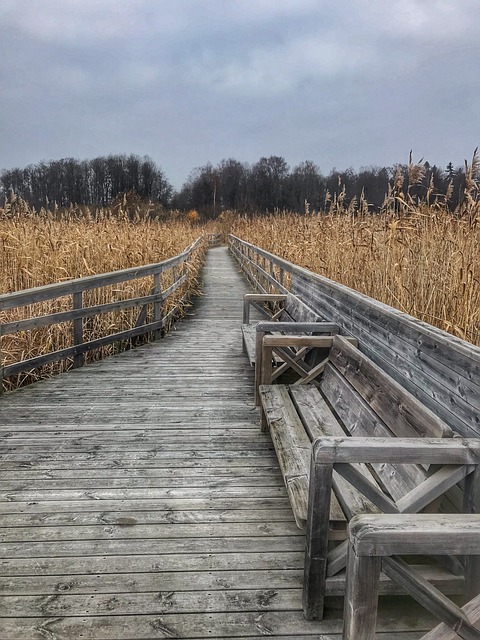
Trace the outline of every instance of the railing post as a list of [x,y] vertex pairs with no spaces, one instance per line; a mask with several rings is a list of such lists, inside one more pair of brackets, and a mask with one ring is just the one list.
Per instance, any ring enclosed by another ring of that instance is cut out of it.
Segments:
[[[162,320],[163,300],[156,300],[154,303],[154,322],[158,322]],[[162,291],[161,282],[161,271],[154,274],[154,284],[153,291],[154,295],[160,295]],[[160,339],[162,334],[162,328],[160,327],[154,331],[154,340]]]
[[2,325],[0,321],[0,395],[4,394],[3,393],[4,368],[3,365],[2,344]]
[[[83,317],[73,319],[73,346],[82,345],[84,341],[83,334]],[[81,291],[72,294],[73,306],[73,310],[78,310],[83,308],[83,292]],[[83,366],[84,362],[84,354],[82,353],[74,355],[73,368],[77,368]]]

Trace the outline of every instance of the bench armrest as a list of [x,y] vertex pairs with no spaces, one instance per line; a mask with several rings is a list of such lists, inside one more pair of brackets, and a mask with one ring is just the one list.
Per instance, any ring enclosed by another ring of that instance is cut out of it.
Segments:
[[288,298],[286,294],[266,294],[245,294],[243,301],[243,324],[250,324],[250,304],[261,302],[279,302],[284,301]]
[[256,326],[256,331],[265,333],[272,332],[303,333],[313,332],[318,333],[328,333],[335,334],[339,332],[340,328],[336,323],[326,322],[286,322],[260,321]]
[[415,464],[441,464],[464,465],[478,464],[480,459],[480,439],[448,438],[413,438],[349,437],[344,438],[328,437],[321,437],[316,439],[313,445],[313,461],[318,464],[353,463],[357,462],[370,463]]

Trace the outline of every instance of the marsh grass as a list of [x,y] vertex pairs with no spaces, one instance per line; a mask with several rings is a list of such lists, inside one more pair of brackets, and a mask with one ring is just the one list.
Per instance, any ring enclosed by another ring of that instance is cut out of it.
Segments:
[[[0,210],[0,293],[6,293],[90,275],[103,273],[162,261],[181,252],[203,233],[204,228],[179,219],[168,222],[141,218],[132,219],[108,208],[95,211],[70,209],[62,215],[30,210],[22,201]],[[68,322],[2,337],[2,353],[4,365],[68,347],[72,344],[72,324]],[[153,278],[144,278],[93,290],[84,294],[84,306],[93,305],[147,295],[151,292]],[[84,340],[91,340],[132,327],[139,313],[137,308],[108,313],[84,320]],[[68,296],[9,311],[0,312],[0,320],[5,322],[72,309],[72,298]],[[188,267],[189,273],[188,285],[183,286],[165,302],[164,314],[181,301],[184,309],[189,297],[199,290],[199,274],[204,252],[203,246],[194,255]],[[72,361],[65,361],[43,367],[6,381],[6,387],[11,388],[69,368]],[[112,354],[118,349],[118,345],[110,345],[86,356],[87,361]],[[171,284],[173,277],[171,272],[162,275],[162,287],[166,288]]]

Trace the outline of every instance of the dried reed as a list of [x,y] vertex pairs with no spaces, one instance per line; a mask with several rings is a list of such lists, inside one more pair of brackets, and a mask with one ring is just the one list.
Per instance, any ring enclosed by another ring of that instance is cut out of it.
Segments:
[[[62,216],[32,211],[22,202],[18,202],[0,211],[0,293],[6,293],[70,279],[162,261],[178,254],[204,232],[204,228],[179,219],[168,222],[146,219],[131,220],[120,212],[107,209],[94,211],[71,209]],[[72,342],[72,323],[64,323],[2,337],[2,352],[4,365],[70,346]],[[135,308],[107,314],[84,320],[85,339],[90,340],[132,327],[139,310]],[[110,287],[96,289],[85,294],[85,306],[150,294],[152,278],[145,278]],[[68,297],[0,313],[0,321],[11,321],[71,309],[72,300]],[[189,267],[190,275],[188,287],[182,286],[166,303],[164,313],[199,289],[198,277],[203,257],[203,248],[195,253]],[[6,388],[11,388],[69,368],[72,362],[62,362],[6,380]],[[87,356],[89,360],[113,353],[117,347],[111,345]],[[167,273],[163,278],[162,287],[168,287],[173,276]]]
[[395,176],[381,216],[367,213],[364,202],[347,206],[338,198],[328,199],[326,213],[312,213],[306,216],[288,214],[236,220],[231,228],[234,234],[288,260],[373,297],[475,344],[480,345],[480,204],[478,194],[478,155],[475,151],[472,163],[466,165],[466,185],[462,208],[453,215],[449,213],[445,203],[428,204],[434,185],[430,185],[425,201],[417,204],[410,194],[410,187],[422,179],[421,168],[409,163],[409,186],[406,195],[401,195],[402,184],[399,175]]

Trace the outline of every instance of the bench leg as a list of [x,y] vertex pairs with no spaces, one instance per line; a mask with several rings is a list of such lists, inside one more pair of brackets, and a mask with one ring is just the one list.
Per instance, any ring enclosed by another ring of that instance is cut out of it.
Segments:
[[261,383],[262,363],[262,358],[263,354],[262,352],[264,332],[258,331],[256,333],[255,358],[255,391],[254,389],[255,397],[255,405],[260,407],[261,401],[260,403],[259,387]]
[[374,640],[377,615],[378,597],[381,562],[381,557],[357,556],[352,546],[350,544],[347,559],[347,576],[346,591],[344,601],[344,617],[343,640]]
[[325,584],[327,564],[329,522],[333,468],[333,464],[316,464],[312,458],[310,473],[308,510],[306,528],[306,542],[303,591],[303,608],[306,619],[322,619],[324,614]]

